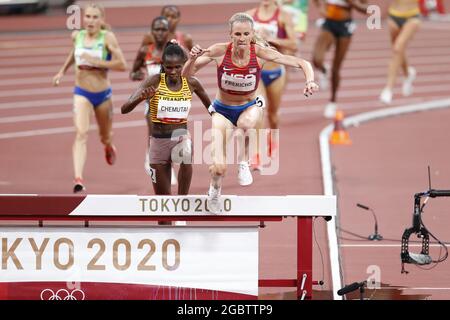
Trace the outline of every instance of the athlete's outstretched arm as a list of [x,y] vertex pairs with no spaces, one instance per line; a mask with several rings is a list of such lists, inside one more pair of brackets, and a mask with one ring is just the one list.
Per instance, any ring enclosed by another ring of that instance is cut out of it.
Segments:
[[[74,49],[72,46],[72,48],[62,67],[54,77],[52,82],[54,86],[58,86],[61,79],[69,68],[73,65],[75,61],[74,54]],[[76,36],[78,32],[79,31],[73,31],[71,36],[73,44],[75,42]]]
[[225,54],[226,46],[228,44],[215,44],[206,49],[201,48],[198,44],[194,46],[189,53],[189,58],[185,64],[183,68],[182,75],[184,77],[189,77],[194,75],[198,70],[202,68],[208,64],[212,61],[217,61],[217,59]]
[[197,95],[204,105],[207,111],[209,112],[208,108],[211,104],[211,101],[206,91],[202,85],[196,77],[190,77],[188,81],[191,85],[195,94]]
[[147,99],[151,99],[156,93],[158,89],[157,89],[160,79],[160,74],[156,74],[144,80],[135,91],[121,107],[121,113],[124,114],[131,112],[138,104]]
[[304,92],[307,96],[315,91],[318,91],[318,85],[314,81],[314,71],[310,62],[300,58],[288,55],[281,54],[281,53],[270,48],[257,46],[256,55],[260,58],[264,60],[273,62],[302,69],[304,73],[306,81]]
[[147,46],[141,46],[141,48],[139,49],[135,59],[133,63],[132,69],[130,73],[130,79],[134,81],[139,80],[139,81],[143,80],[145,76],[141,69],[144,66],[145,62],[145,57],[147,53]]
[[106,43],[107,46],[112,55],[112,57],[111,61],[101,61],[106,64],[107,68],[119,71],[126,71],[127,67],[127,63],[124,56],[122,51],[115,36],[113,32],[108,32],[105,37]]

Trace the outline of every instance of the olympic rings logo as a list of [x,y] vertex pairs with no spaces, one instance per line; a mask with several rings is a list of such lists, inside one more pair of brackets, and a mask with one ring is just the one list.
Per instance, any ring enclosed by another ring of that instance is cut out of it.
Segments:
[[65,289],[61,289],[55,292],[53,290],[49,289],[43,289],[40,296],[42,301],[43,300],[84,300],[85,298],[85,294],[82,290],[78,289],[75,289],[70,292],[69,291]]

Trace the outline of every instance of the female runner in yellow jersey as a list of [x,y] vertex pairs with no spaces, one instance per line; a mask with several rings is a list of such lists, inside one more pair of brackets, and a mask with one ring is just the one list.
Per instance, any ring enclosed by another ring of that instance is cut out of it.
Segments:
[[411,95],[413,90],[412,84],[416,77],[416,71],[414,67],[409,66],[406,57],[406,47],[421,25],[419,4],[417,0],[394,0],[389,7],[389,16],[388,23],[392,45],[392,57],[389,64],[387,82],[385,87],[380,95],[381,102],[388,105],[392,102],[393,90],[398,72],[401,68],[405,77],[403,82],[402,93],[405,97]]
[[131,112],[139,103],[147,99],[149,100],[150,110],[149,116],[152,123],[152,132],[149,153],[152,181],[155,194],[160,195],[171,195],[171,162],[180,163],[180,168],[178,178],[178,195],[188,195],[192,176],[192,144],[187,127],[188,115],[191,107],[192,93],[194,92],[200,99],[207,109],[212,102],[199,81],[194,77],[182,77],[181,73],[183,66],[187,59],[185,51],[174,41],[167,44],[162,56],[162,72],[147,78],[121,108],[123,114]]

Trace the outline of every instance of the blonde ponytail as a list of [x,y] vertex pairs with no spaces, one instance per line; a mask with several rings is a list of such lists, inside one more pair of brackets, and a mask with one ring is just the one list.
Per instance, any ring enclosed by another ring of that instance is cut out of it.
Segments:
[[274,47],[270,45],[267,41],[260,36],[255,33],[253,38],[251,42],[262,47],[269,47],[275,49]]

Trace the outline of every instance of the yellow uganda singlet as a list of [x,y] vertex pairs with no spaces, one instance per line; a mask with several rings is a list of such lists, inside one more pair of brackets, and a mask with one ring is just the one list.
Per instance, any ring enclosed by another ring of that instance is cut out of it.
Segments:
[[182,124],[187,122],[187,119],[191,106],[192,95],[186,78],[182,76],[182,88],[178,91],[171,91],[167,86],[165,79],[165,73],[161,73],[161,77],[157,93],[153,96],[150,102],[150,113],[151,121],[156,123],[173,124]]

